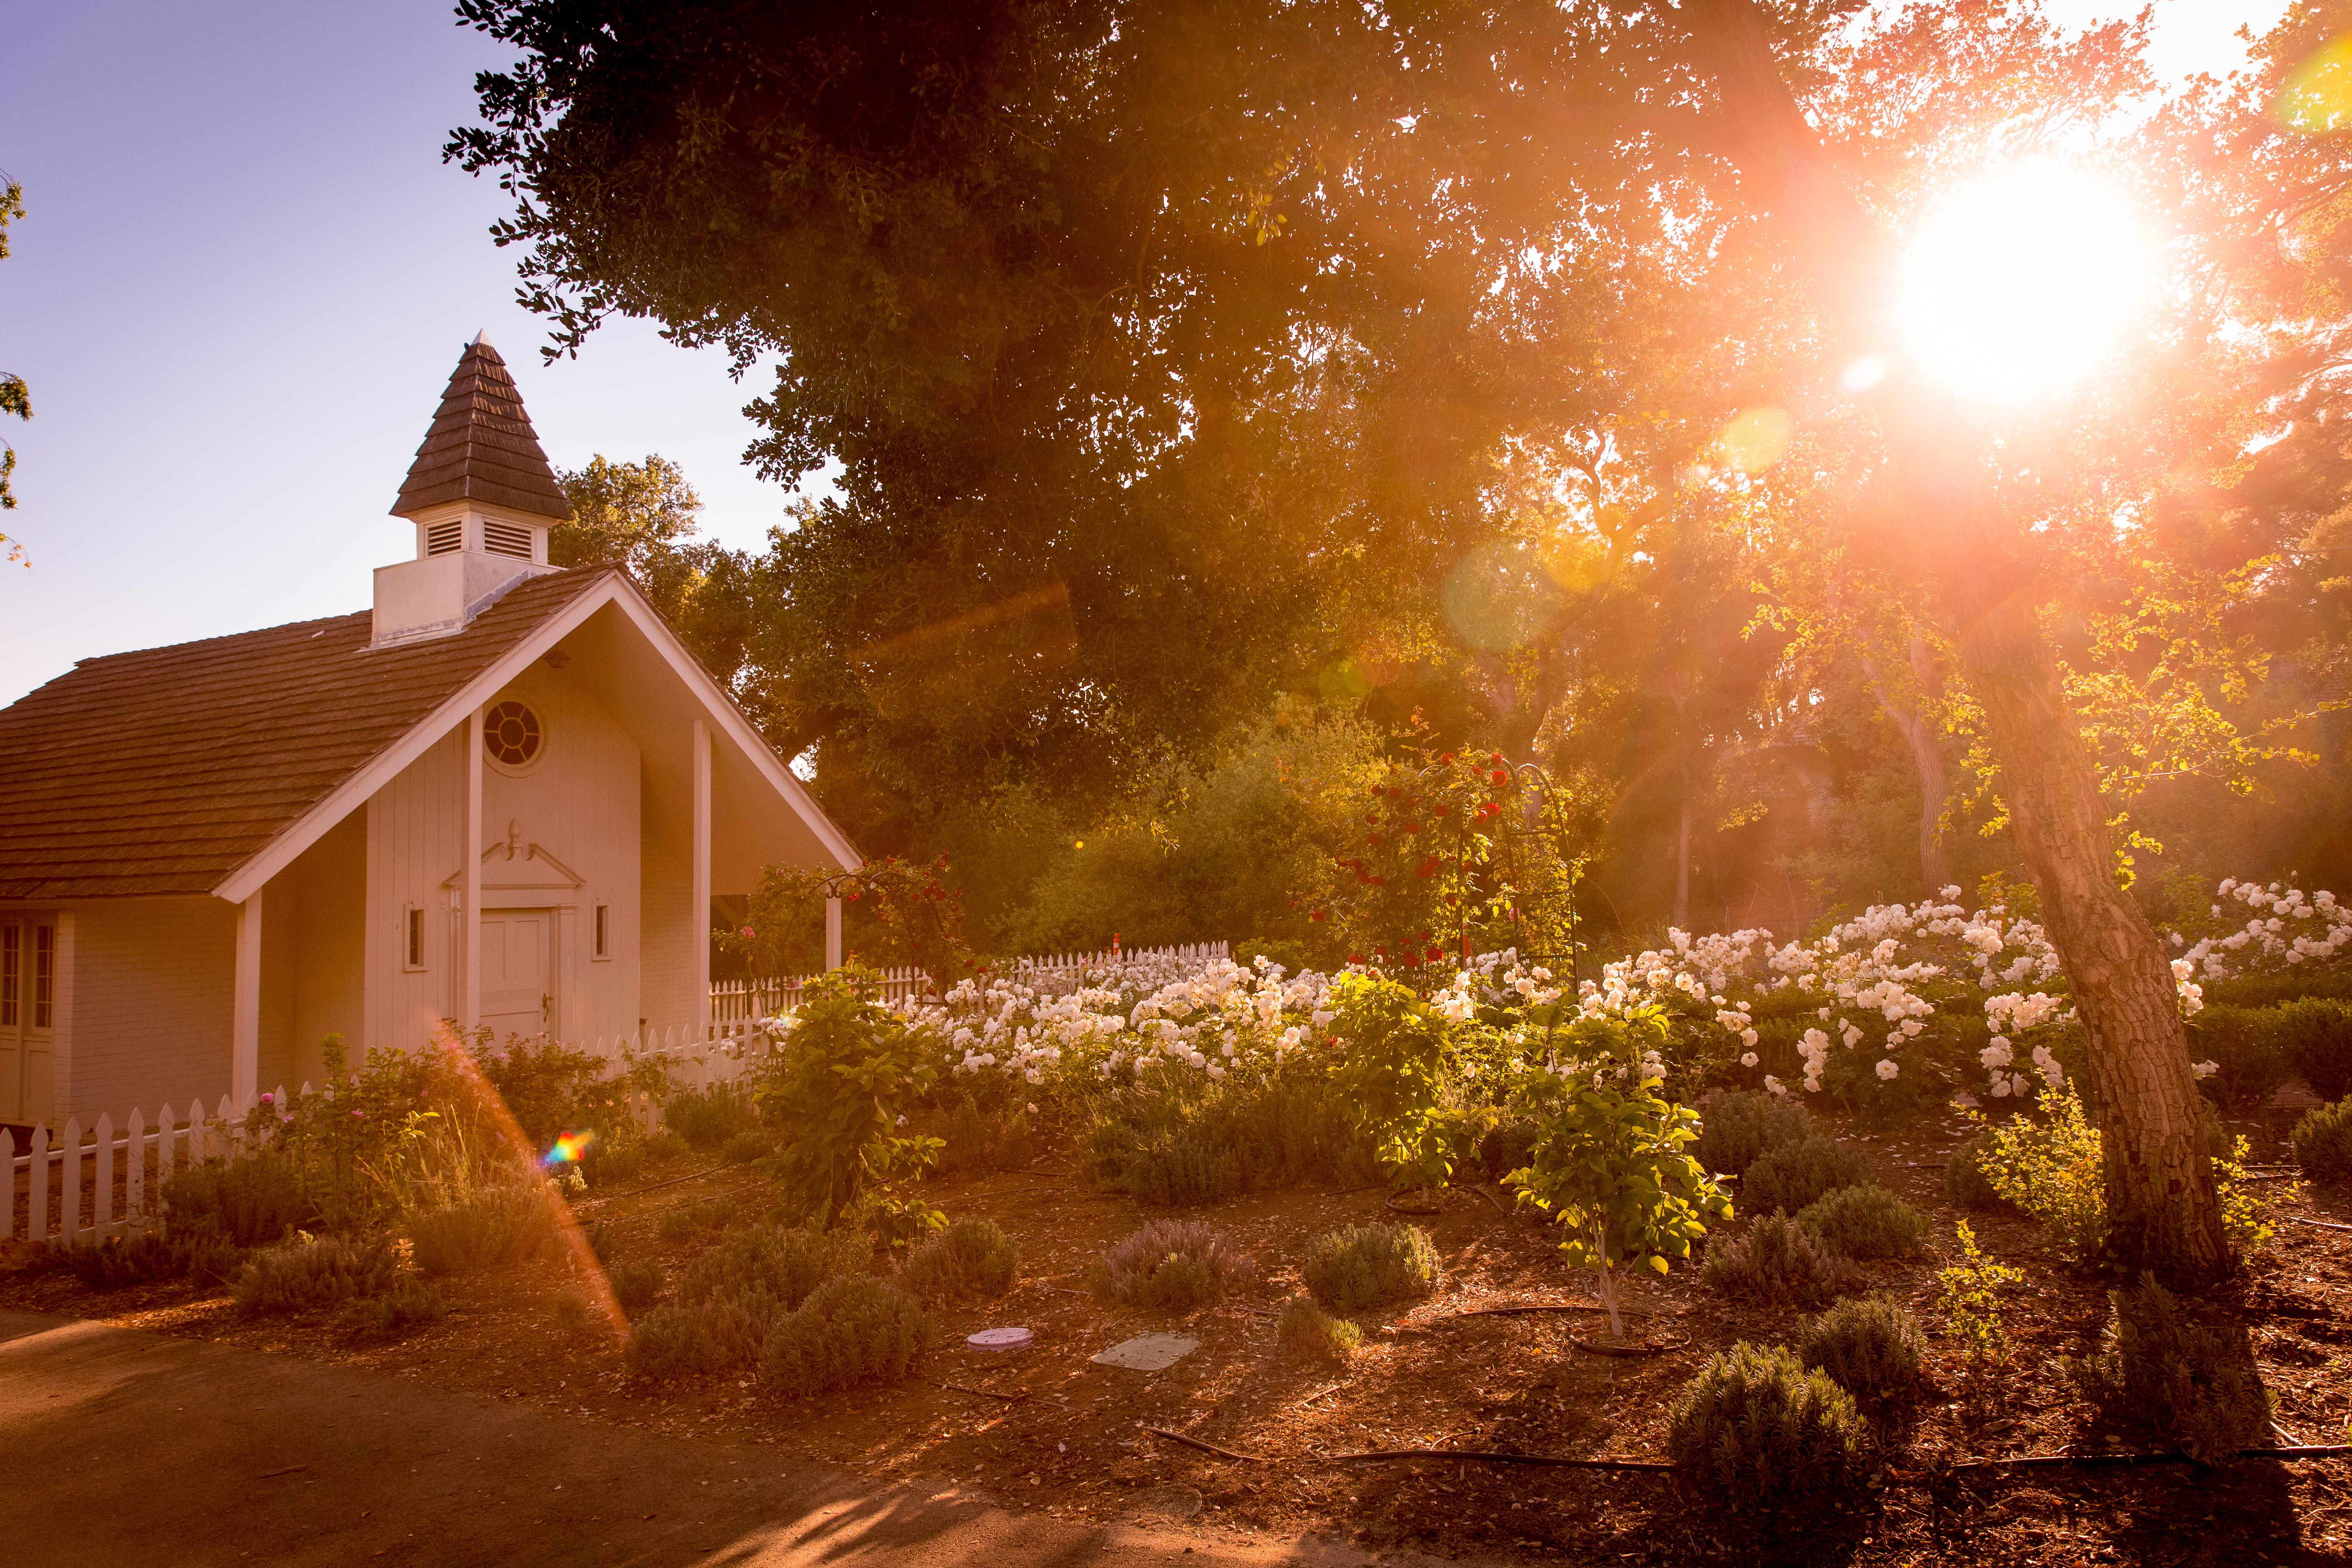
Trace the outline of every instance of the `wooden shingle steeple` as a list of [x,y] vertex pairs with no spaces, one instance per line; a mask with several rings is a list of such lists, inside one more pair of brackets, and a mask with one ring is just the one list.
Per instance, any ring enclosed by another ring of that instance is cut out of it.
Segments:
[[464,348],[439,407],[391,510],[391,514],[412,519],[426,510],[454,502],[470,501],[534,517],[562,521],[572,517],[571,508],[537,439],[508,366],[485,336],[478,335]]

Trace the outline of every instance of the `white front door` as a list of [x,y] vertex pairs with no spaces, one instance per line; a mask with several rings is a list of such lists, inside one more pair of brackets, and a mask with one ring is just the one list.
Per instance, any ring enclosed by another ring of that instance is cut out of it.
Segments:
[[499,1042],[510,1034],[534,1036],[555,1031],[553,944],[554,912],[548,910],[485,910],[481,918],[482,983],[480,992],[481,1021]]
[[0,1121],[31,1124],[48,1121],[54,1113],[53,1100],[58,925],[54,915],[0,916]]

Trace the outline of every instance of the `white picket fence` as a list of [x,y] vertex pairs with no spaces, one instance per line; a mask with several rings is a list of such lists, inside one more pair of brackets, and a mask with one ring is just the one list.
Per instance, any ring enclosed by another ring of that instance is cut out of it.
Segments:
[[[274,1115],[317,1093],[334,1098],[335,1084],[317,1089],[305,1081],[292,1097],[283,1086],[241,1108],[225,1094],[210,1111],[199,1099],[177,1111],[166,1101],[151,1124],[138,1107],[118,1124],[111,1113],[102,1113],[89,1129],[74,1118],[54,1133],[46,1124],[32,1128],[22,1153],[13,1132],[0,1128],[0,1166],[12,1173],[0,1241],[18,1237],[79,1243],[152,1231],[162,1223],[162,1189],[180,1170],[215,1157],[234,1157],[248,1144],[248,1122],[257,1110]],[[615,1072],[649,1058],[662,1061],[673,1091],[733,1080],[763,1058],[772,1044],[754,1023],[730,1021],[700,1037],[692,1027],[655,1030],[576,1047],[605,1059]],[[650,1135],[663,1125],[661,1101],[647,1092],[631,1093],[628,1114]]]
[[[1167,958],[1185,964],[1230,957],[1229,942],[1221,941],[1148,949],[1108,948],[1096,952],[1026,955],[1010,961],[1011,971],[1025,978],[1073,973],[1106,966]],[[714,982],[709,992],[713,1022],[752,1023],[798,1007],[805,984],[816,976]],[[917,967],[899,967],[883,970],[880,1000],[888,1005],[934,993],[932,978]]]

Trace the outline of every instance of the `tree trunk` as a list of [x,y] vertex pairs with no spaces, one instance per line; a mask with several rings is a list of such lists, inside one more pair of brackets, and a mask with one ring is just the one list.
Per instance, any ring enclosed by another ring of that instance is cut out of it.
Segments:
[[[1881,708],[1904,736],[1911,751],[1921,792],[1918,856],[1922,875],[1931,894],[1950,884],[1949,864],[1942,844],[1941,820],[1949,789],[1938,731],[1925,711],[1925,702],[1915,708],[1899,701],[1883,679],[1876,660],[1865,655],[1861,662]],[[1933,664],[1923,638],[1911,638],[1910,661],[1923,695],[1928,690]]]
[[1689,771],[1686,760],[1682,766],[1677,842],[1675,886],[1671,923],[1675,930],[1689,930],[1690,837],[1691,811],[1689,794]]
[[1998,514],[1978,454],[1964,444],[1968,426],[1949,396],[1920,384],[1886,338],[1895,268],[1892,246],[1839,176],[1784,83],[1752,0],[1702,0],[1685,9],[1700,66],[1714,72],[1720,95],[1724,152],[1739,170],[1748,199],[1780,220],[1829,316],[1830,340],[1846,355],[1882,354],[1894,367],[1878,411],[1907,504],[1899,536],[1883,542],[1891,558],[1932,584],[1952,625],[1963,670],[1983,708],[2017,844],[2042,900],[2045,926],[2065,965],[2090,1042],[2091,1074],[2104,1102],[2104,1178],[2113,1249],[2122,1261],[2190,1285],[2221,1274],[2231,1264],[2172,974],[2151,924],[2119,888],[2095,773],[2038,619],[2014,531]]

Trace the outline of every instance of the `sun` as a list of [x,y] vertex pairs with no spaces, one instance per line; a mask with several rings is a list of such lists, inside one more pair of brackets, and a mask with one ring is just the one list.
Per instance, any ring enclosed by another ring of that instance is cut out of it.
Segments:
[[1906,343],[1922,369],[1969,397],[2021,403],[2047,396],[2095,371],[2145,305],[2152,249],[2142,222],[2119,192],[2080,169],[2046,163],[2026,166],[1952,193],[1926,213],[1905,254],[1898,307]]

